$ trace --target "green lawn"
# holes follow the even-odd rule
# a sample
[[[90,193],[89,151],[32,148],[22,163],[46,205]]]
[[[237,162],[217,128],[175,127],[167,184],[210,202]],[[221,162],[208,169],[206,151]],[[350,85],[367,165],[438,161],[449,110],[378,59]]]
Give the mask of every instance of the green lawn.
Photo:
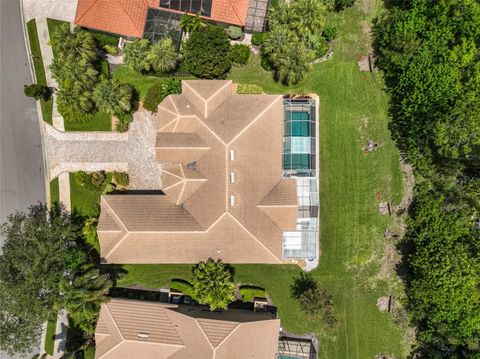
[[[57,177],[50,182],[50,203],[52,204],[56,202],[59,203],[59,182]]]
[[[47,323],[46,335],[45,340],[45,350],[49,355],[53,355],[54,348],[54,344],[56,328],[56,319],[54,320],[49,320]]]
[[[101,192],[99,191],[97,192],[91,191],[85,188],[78,183],[74,176],[74,173],[70,173],[70,180],[71,202],[72,209],[76,210],[80,215],[87,217],[94,217],[98,215]],[[112,173],[107,173],[106,179],[106,183],[110,183],[112,179]]]
[[[65,131],[112,131],[112,116],[104,112],[98,112],[94,114],[79,114],[75,116],[78,121],[65,121]]]
[[[271,74],[260,68],[258,57],[244,67],[234,67],[229,77],[235,82],[261,86],[267,93],[317,93],[320,97],[320,153],[321,255],[319,267],[312,272],[315,278],[332,295],[339,324],[333,331],[326,330],[320,320],[311,320],[300,312],[297,304],[290,296],[291,279],[301,270],[295,266],[255,265],[235,265],[236,281],[261,286],[269,293],[278,309],[283,329],[299,334],[313,332],[320,338],[320,358],[354,358],[358,359],[373,358],[379,353],[393,354],[400,359],[406,357],[407,348],[402,333],[387,315],[379,312],[376,306],[377,297],[393,294],[400,294],[402,289],[393,279],[388,282],[378,276],[385,242],[383,232],[393,219],[378,215],[379,200],[391,200],[398,203],[402,195],[403,182],[399,164],[399,153],[391,139],[388,127],[387,100],[381,90],[383,86],[381,76],[358,71],[357,58],[368,51],[368,40],[361,22],[370,19],[376,14],[364,14],[364,0],[329,20],[337,27],[339,35],[332,59],[322,64],[317,64],[301,83],[292,87],[285,87],[274,82]],[[190,279],[190,265],[126,265],[127,275],[118,282],[120,286],[139,285],[149,288],[158,288],[168,284],[171,278]],[[362,149],[369,138],[380,144],[377,151],[367,154]],[[370,9],[379,10],[381,1],[369,1]]]
[[[162,78],[158,77],[150,76],[145,76],[134,70],[125,65],[123,65],[116,68],[113,72],[113,78],[125,83],[130,84],[138,93],[141,101],[143,100],[149,89],[151,87],[162,82]]]
[[[47,85],[45,72],[40,46],[35,19],[31,19],[27,24],[27,30],[29,39],[33,62],[36,79],[38,84],[46,86]],[[53,100],[51,99],[47,101],[42,100],[40,101],[42,113],[43,120],[52,125],[52,116]]]

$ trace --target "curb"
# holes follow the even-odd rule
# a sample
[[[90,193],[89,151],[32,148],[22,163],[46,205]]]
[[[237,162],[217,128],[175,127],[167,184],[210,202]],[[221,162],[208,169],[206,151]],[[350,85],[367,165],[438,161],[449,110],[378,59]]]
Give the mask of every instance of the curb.
[[[46,202],[49,207],[51,206],[51,201],[50,188],[49,181],[47,173],[48,169],[46,159],[45,146],[45,142],[44,138],[45,134],[45,129],[42,110],[41,108],[40,101],[36,101],[37,113],[40,131],[41,142],[43,163],[44,169],[44,181],[46,198]],[[32,60],[32,56],[29,38],[26,31],[26,22],[24,8],[24,0],[19,0],[21,16],[23,36],[24,38],[26,50],[28,57],[29,66],[32,78],[32,80],[36,83],[37,81]]]

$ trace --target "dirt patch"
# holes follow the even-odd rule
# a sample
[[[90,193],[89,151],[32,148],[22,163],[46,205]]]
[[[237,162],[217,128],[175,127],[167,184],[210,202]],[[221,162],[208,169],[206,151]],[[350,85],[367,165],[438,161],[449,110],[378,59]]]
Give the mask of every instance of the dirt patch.
[[[381,297],[377,299],[377,305],[378,309],[382,312],[387,312],[389,308],[390,297]]]
[[[364,55],[361,55],[357,62],[359,67],[359,70],[363,72],[370,72],[370,67],[369,60],[368,56]]]
[[[400,203],[394,209],[395,213],[407,211],[413,199],[413,189],[415,184],[415,180],[412,165],[409,164],[402,160],[400,162],[400,167],[403,173],[404,177],[404,194]]]
[[[401,261],[401,257],[394,245],[389,243],[385,245],[383,255],[381,261],[381,265],[380,270],[378,274],[379,279],[388,279],[394,274],[396,266]]]

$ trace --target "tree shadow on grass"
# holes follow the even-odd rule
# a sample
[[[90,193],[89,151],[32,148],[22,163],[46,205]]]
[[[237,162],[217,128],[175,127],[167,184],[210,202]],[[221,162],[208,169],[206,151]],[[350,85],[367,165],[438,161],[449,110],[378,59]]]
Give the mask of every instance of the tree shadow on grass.
[[[308,290],[317,288],[318,284],[311,274],[304,272],[300,272],[298,276],[294,277],[293,282],[290,287],[291,291],[291,298],[298,299],[302,294]]]

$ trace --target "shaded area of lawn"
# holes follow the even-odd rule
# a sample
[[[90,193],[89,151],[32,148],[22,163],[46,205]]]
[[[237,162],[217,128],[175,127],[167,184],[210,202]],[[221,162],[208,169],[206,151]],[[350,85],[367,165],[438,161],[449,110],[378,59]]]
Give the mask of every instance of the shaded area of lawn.
[[[150,76],[143,75],[125,65],[122,65],[115,68],[113,72],[113,78],[121,82],[129,84],[138,92],[139,97],[142,102],[151,86],[162,83],[162,78],[158,77]]]
[[[75,178],[74,173],[70,173],[70,182],[71,200],[71,204],[72,210],[76,210],[78,214],[87,217],[94,217],[98,216],[99,210],[100,197],[102,193],[101,191],[92,191],[87,189],[79,184]],[[106,183],[110,183],[112,180],[112,174],[107,172],[106,177]]]
[[[47,325],[45,337],[45,345],[44,349],[49,355],[53,355],[54,349],[54,345],[57,319],[56,317],[54,320],[48,320]]]
[[[112,115],[102,112],[98,112],[94,114],[78,114],[77,118],[78,120],[74,122],[72,121],[65,121],[65,131],[112,131]]]
[[[51,204],[55,203],[59,203],[59,182],[57,177],[50,182],[50,202]]]
[[[45,71],[40,47],[35,19],[31,19],[27,24],[27,29],[32,57],[36,79],[38,84],[45,86],[47,86]],[[53,100],[51,99],[47,101],[40,100],[41,107],[43,120],[48,123],[52,125],[52,118]]]
[[[381,75],[358,71],[357,57],[368,52],[368,41],[361,23],[374,14],[365,14],[359,4],[336,15],[331,21],[337,27],[339,35],[332,59],[313,68],[298,85],[287,87],[277,84],[270,73],[261,69],[258,57],[244,67],[233,67],[229,78],[236,82],[261,86],[267,93],[317,93],[320,97],[320,155],[321,255],[319,267],[311,274],[332,296],[339,323],[335,330],[327,331],[321,321],[310,319],[300,311],[297,302],[289,295],[292,278],[300,272],[298,267],[286,265],[235,265],[235,281],[261,286],[268,292],[276,306],[284,329],[298,334],[315,332],[320,338],[320,358],[374,358],[377,353],[388,353],[400,358],[407,356],[402,334],[389,317],[377,309],[376,302],[380,296],[401,294],[402,288],[383,279],[379,275],[385,242],[383,235],[385,228],[392,224],[392,219],[378,214],[378,201],[389,200],[399,203],[403,189],[403,180],[399,165],[399,153],[391,139],[388,126],[387,100],[381,90],[383,86]],[[119,286],[137,285],[152,289],[167,286],[171,278],[190,279],[190,265],[126,265],[127,275],[118,282]],[[369,138],[379,144],[378,150],[367,154],[362,150]]]

